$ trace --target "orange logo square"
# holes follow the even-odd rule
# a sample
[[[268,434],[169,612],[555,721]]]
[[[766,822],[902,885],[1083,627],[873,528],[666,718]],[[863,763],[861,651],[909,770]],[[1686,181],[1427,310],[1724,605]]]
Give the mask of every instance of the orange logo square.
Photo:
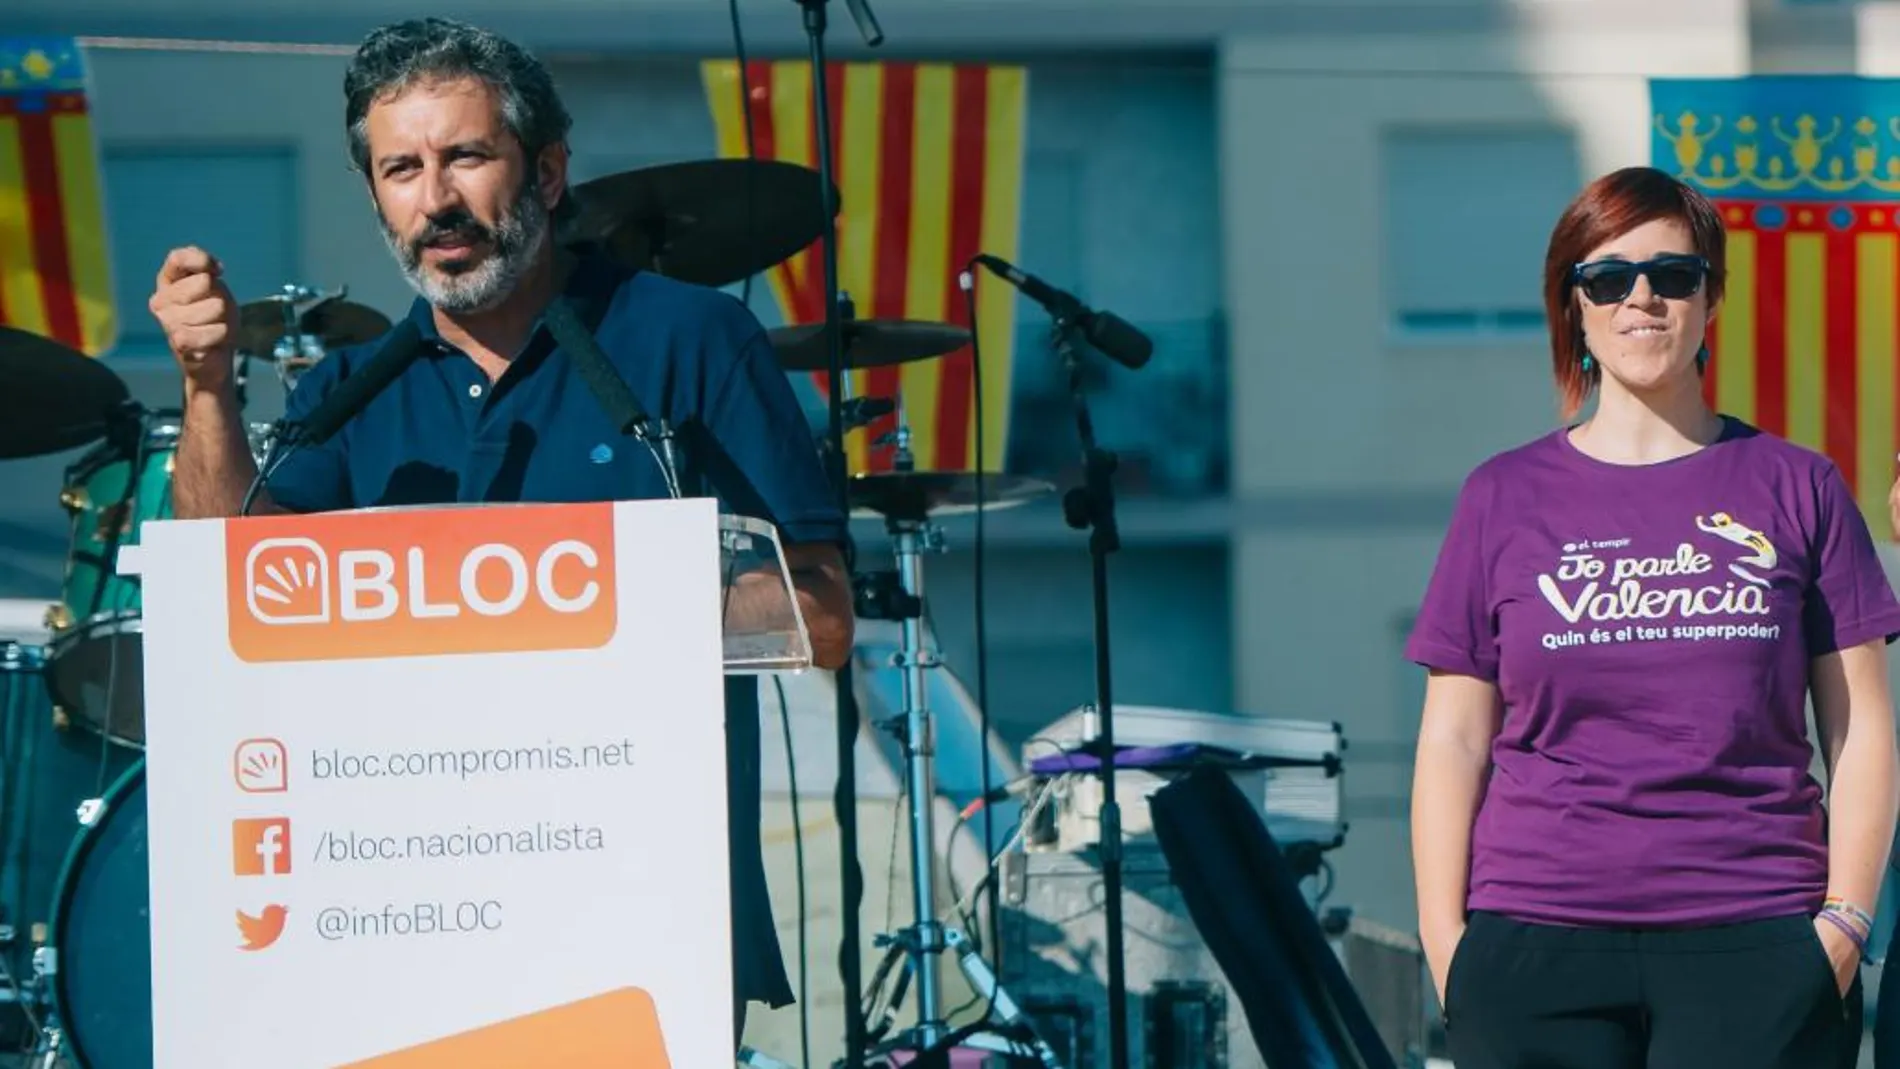
[[[610,642],[617,626],[612,503],[254,517],[226,523],[228,629],[233,649],[245,662],[294,661],[595,648]]]
[[[291,829],[289,818],[276,817],[272,818],[242,818],[232,821],[234,875],[242,876],[273,876],[290,874],[292,867]]]

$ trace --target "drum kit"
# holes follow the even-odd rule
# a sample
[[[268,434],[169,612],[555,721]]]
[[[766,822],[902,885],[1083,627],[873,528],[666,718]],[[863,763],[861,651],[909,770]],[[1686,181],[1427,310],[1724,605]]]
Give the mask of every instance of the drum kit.
[[[151,1054],[148,896],[143,766],[145,741],[141,598],[138,577],[117,574],[119,550],[137,543],[142,523],[173,516],[170,490],[182,423],[178,409],[145,409],[108,366],[34,334],[0,326],[0,459],[21,459],[82,450],[66,468],[56,502],[68,519],[68,547],[59,596],[45,611],[41,641],[0,638],[0,1007],[0,1042],[35,1065],[150,1069]],[[373,339],[391,325],[381,314],[332,294],[289,287],[239,308],[237,377],[241,396],[250,361],[271,360],[287,390],[327,349]],[[264,456],[273,426],[253,421],[247,431],[254,458]]]
[[[66,469],[57,501],[70,523],[60,598],[46,612],[44,641],[0,640],[0,1008],[0,1040],[35,1066],[73,1065],[81,1069],[150,1069],[151,1061],[149,922],[143,764],[145,733],[140,582],[115,570],[120,548],[137,544],[143,522],[172,517],[171,485],[182,414],[176,409],[147,410],[107,366],[38,335],[0,326],[0,461],[84,450]],[[823,234],[817,173],[794,164],[713,159],[615,174],[574,188],[580,211],[561,240],[590,243],[624,262],[706,286],[732,285],[798,252]],[[858,398],[845,430],[874,427],[894,409],[894,428],[872,444],[891,451],[890,469],[848,479],[852,515],[882,519],[892,540],[895,568],[857,576],[859,615],[902,621],[903,710],[884,726],[903,746],[909,799],[934,797],[925,674],[938,662],[923,640],[923,555],[944,547],[938,516],[1017,504],[1054,493],[1048,483],[1005,475],[916,471],[900,399]],[[252,362],[269,363],[287,393],[302,374],[339,347],[374,341],[391,327],[389,318],[336,292],[291,284],[239,307],[237,384],[242,401]],[[937,906],[931,805],[912,804],[913,925],[880,938],[916,982],[921,1036],[941,1036],[945,1017],[934,958],[955,956],[978,991],[997,991],[966,937],[941,923]],[[844,366],[870,368],[942,357],[970,343],[969,331],[948,323],[842,319]],[[819,323],[778,328],[768,334],[787,373],[824,370],[830,340]],[[253,457],[266,456],[274,426],[248,424]],[[1039,1064],[1054,1065],[1046,1046],[1003,1043]]]

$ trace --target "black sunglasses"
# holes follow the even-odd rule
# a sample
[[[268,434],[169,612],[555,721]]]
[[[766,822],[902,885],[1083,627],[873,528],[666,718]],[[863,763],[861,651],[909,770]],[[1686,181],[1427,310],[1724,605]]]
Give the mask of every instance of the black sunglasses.
[[[1703,257],[1689,255],[1669,255],[1646,261],[1602,260],[1574,265],[1571,279],[1592,303],[1600,305],[1619,303],[1630,295],[1639,276],[1647,276],[1652,291],[1659,297],[1678,300],[1688,298],[1700,289],[1710,266]]]

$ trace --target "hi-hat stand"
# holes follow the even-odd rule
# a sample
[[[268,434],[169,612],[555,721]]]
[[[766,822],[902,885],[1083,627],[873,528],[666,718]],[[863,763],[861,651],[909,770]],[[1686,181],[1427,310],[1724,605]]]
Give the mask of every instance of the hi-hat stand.
[[[893,968],[901,968],[890,1000],[870,1035],[878,1043],[864,1053],[874,1059],[897,1052],[944,1055],[951,1044],[1035,1061],[1046,1069],[1064,1069],[1054,1050],[1043,1040],[965,933],[939,919],[936,897],[935,776],[935,735],[928,699],[927,672],[942,665],[937,653],[925,643],[923,553],[944,550],[943,533],[921,506],[914,511],[890,510],[885,521],[893,543],[896,569],[862,574],[856,598],[859,616],[900,622],[900,641],[893,665],[901,670],[901,710],[884,725],[898,741],[904,756],[904,792],[908,806],[913,920],[909,926],[877,937],[876,944],[888,950],[872,984],[879,987]],[[952,1030],[945,1017],[937,958],[950,952],[974,992],[991,1006],[991,1021]],[[885,1040],[910,981],[915,979],[917,1020],[914,1026]],[[893,471],[914,471],[909,429],[900,404]]]
[[[839,1069],[862,1069],[867,1059],[898,1051],[915,1051],[921,1064],[929,1056],[946,1059],[948,1042],[1036,1060],[1047,1069],[1063,1069],[1050,1046],[1036,1038],[1025,1017],[963,933],[941,923],[935,910],[932,745],[923,672],[937,660],[922,649],[922,554],[927,544],[941,545],[941,532],[922,514],[886,517],[899,557],[895,588],[902,624],[904,713],[891,722],[904,744],[906,787],[912,810],[911,832],[914,925],[878,938],[889,950],[882,971],[898,956],[919,982],[918,1023],[911,1031],[871,1049],[865,1020],[858,930],[863,878],[857,864],[855,745],[859,718],[849,664],[836,672],[838,782],[834,801],[839,828],[843,899],[840,969],[846,1012],[845,1053]],[[832,126],[825,41],[828,0],[796,0],[802,10],[812,72],[812,108],[823,211],[821,239],[828,395],[827,466],[839,504],[849,516],[851,505],[845,447],[845,370],[838,262]],[[935,968],[937,955],[952,951],[971,986],[989,1000],[994,1025],[950,1029],[943,1015]],[[867,46],[881,45],[884,37],[866,0],[844,0]],[[897,443],[900,464],[909,471],[908,429],[900,422]],[[1005,1027],[1028,1036],[1027,1043],[1013,1042],[1001,1033]],[[762,1057],[758,1052],[742,1048],[741,1059]]]

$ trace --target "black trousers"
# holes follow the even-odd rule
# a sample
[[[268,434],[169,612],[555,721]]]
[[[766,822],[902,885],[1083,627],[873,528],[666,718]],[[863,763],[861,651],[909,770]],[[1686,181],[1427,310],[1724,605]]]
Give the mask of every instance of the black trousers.
[[[1872,1036],[1875,1069],[1895,1069],[1900,1066],[1900,960],[1890,952],[1884,966],[1875,1009],[1875,1020],[1871,1030]]]
[[[1688,930],[1626,931],[1531,925],[1481,911],[1473,915],[1448,967],[1445,1013],[1449,1054],[1459,1069],[1851,1069],[1859,1055],[1862,989],[1858,976],[1844,999],[1811,918],[1801,916]]]

